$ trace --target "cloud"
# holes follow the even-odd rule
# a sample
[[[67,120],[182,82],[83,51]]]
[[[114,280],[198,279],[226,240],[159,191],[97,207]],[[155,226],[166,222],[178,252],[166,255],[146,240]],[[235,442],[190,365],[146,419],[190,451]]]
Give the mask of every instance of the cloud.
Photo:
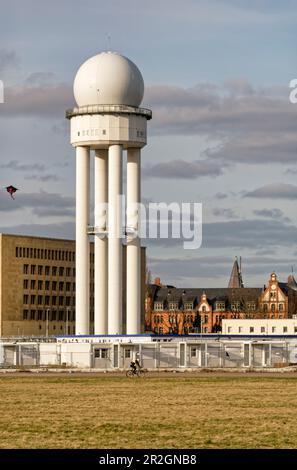
[[[42,175],[32,174],[33,175],[26,176],[25,179],[28,180],[32,180],[44,182],[55,181],[57,181],[61,178],[57,175],[53,174],[46,174]]]
[[[38,216],[42,218],[51,217],[70,217],[74,218],[75,216],[75,208],[71,209],[72,208],[62,207],[51,207],[47,208],[43,207],[37,207],[33,209],[33,213]]]
[[[75,224],[72,222],[63,222],[65,223],[43,224],[23,224],[5,227],[0,227],[0,233],[24,235],[32,236],[49,237],[66,239],[75,240]]]
[[[226,193],[219,192],[215,194],[214,197],[216,199],[220,199],[218,200],[225,199],[228,197],[228,194]]]
[[[282,199],[294,200],[297,199],[297,186],[291,184],[281,183],[274,183],[267,185],[252,191],[245,193],[243,197],[258,198]]]
[[[296,245],[297,239],[297,227],[292,224],[286,223],[282,220],[278,220],[262,218],[258,219],[233,220],[208,223],[203,223],[202,230],[202,244],[201,249],[230,249],[234,250],[243,249],[247,249],[258,250],[268,246],[272,248],[281,247],[287,248]],[[165,238],[152,239],[146,238],[145,243],[151,247],[178,248],[182,249],[184,240],[176,238],[169,239]]]
[[[26,86],[26,85],[18,87],[6,87],[5,92],[5,102],[1,106],[2,112],[0,116],[3,118],[21,117],[60,118],[65,115],[65,109],[73,107],[74,101],[72,90],[70,86],[64,84],[46,85],[41,85],[36,82],[35,81],[34,86]]]
[[[272,208],[274,209],[266,209],[254,210],[253,213],[257,216],[268,218],[284,220],[282,221],[286,222],[290,222],[291,220],[287,217],[284,215],[283,211],[277,208]]]
[[[214,161],[208,160],[196,160],[191,162],[180,159],[181,160],[174,160],[169,162],[159,163],[149,166],[145,167],[142,171],[143,177],[148,178],[154,177],[155,178],[165,178],[188,179],[195,179],[204,176],[211,176],[216,177],[223,174],[223,169],[222,165]]]
[[[282,221],[265,219],[250,219],[246,220],[240,220],[224,222],[210,223],[203,225],[203,240],[202,247],[211,248],[242,248],[259,249],[267,246],[274,247],[282,246],[285,247],[290,247],[296,244],[297,240],[297,227],[291,224],[286,224]]]
[[[221,217],[228,219],[236,219],[240,218],[238,216],[233,209],[227,208],[216,208],[212,210],[212,213],[214,216]]]
[[[260,124],[258,130],[250,133],[247,126],[247,135],[238,137],[237,136],[231,137],[222,145],[214,149],[206,150],[204,154],[207,157],[215,158],[225,162],[253,164],[280,163],[284,162],[291,163],[295,163],[296,157],[296,139],[292,133],[285,132],[269,131],[275,135],[268,135]]]
[[[46,167],[42,164],[36,164],[38,163],[30,164],[23,164],[16,160],[12,160],[7,163],[3,164],[0,165],[0,168],[5,169],[10,169],[14,171],[44,171]]]
[[[297,174],[297,168],[290,167],[292,168],[287,168],[284,172],[284,174],[292,175],[293,174]]]
[[[9,197],[0,197],[0,212],[9,212],[27,208],[32,210],[32,212],[39,216],[46,214],[56,215],[58,210],[60,215],[66,215],[72,212],[75,206],[75,199],[71,197],[61,195],[57,193],[49,193],[45,191],[41,191],[34,193],[18,193],[14,201]]]
[[[5,49],[0,49],[0,73],[2,74],[8,70],[6,69],[16,68],[18,65],[18,60],[15,51],[13,51]]]
[[[208,148],[202,156],[222,162],[262,164],[267,163],[295,163],[296,157],[296,139],[295,132],[296,110],[289,101],[287,87],[270,87],[254,88],[245,78],[228,80],[221,87],[213,84],[200,84],[188,89],[170,86],[152,86],[147,88],[145,99],[145,104],[153,109],[153,119],[149,125],[154,135],[196,135],[218,140],[220,144],[215,148]]]
[[[56,83],[56,76],[54,73],[50,72],[35,72],[31,74],[25,79],[24,85],[28,87],[38,87],[42,86],[43,87],[47,87],[54,86]]]

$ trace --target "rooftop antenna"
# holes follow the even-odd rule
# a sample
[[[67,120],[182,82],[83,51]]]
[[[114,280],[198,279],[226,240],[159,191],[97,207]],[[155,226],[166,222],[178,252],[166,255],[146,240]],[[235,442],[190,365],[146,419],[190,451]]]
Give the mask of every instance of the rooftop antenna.
[[[111,35],[108,34],[106,40],[106,47],[107,45],[106,50],[107,52],[111,51]]]

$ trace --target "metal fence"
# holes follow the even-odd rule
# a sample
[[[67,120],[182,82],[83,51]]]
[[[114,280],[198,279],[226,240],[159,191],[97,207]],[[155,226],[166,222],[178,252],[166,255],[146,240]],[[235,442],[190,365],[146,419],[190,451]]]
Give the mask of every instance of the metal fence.
[[[191,341],[170,342],[122,343],[114,342],[97,344],[93,342],[76,343],[48,341],[0,342],[0,367],[4,368],[49,367],[68,367],[91,368],[102,370],[125,369],[129,367],[132,360],[138,359],[144,367],[153,370],[175,369],[222,368],[252,368],[279,367],[291,365],[297,365],[297,341],[252,341],[228,340],[213,341],[209,340]]]

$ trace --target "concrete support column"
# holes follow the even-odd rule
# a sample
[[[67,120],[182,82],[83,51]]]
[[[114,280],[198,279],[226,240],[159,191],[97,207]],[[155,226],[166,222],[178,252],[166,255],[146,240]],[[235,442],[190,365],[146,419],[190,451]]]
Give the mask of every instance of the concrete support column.
[[[95,163],[94,167],[95,179],[95,207],[94,222],[96,234],[94,244],[94,253],[95,257],[94,266],[94,334],[99,335],[106,335],[108,332],[108,251],[108,237],[102,233],[107,230],[106,217],[107,212],[108,190],[108,150],[96,150],[95,155]]]
[[[141,297],[141,263],[140,240],[139,236],[140,230],[140,214],[138,211],[138,205],[140,201],[140,149],[136,148],[129,148],[127,154],[127,264],[127,291],[126,296],[127,334],[140,334]]]
[[[109,234],[108,247],[108,334],[122,334],[122,305],[123,301],[122,294],[122,240],[121,236],[122,226],[121,214],[122,178],[122,145],[112,145],[109,147],[108,162],[108,201],[109,205],[108,222],[108,230]]]
[[[90,151],[89,147],[84,147],[78,146],[76,149],[76,335],[85,335],[89,334],[89,305],[90,289],[89,285],[90,267],[89,240],[87,230],[89,219],[89,208],[90,204],[89,189],[90,159]]]

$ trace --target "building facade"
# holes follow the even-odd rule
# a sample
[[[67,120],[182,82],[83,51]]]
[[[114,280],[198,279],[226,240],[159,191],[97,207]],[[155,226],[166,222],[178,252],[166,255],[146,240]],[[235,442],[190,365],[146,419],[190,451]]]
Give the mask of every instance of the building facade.
[[[146,330],[158,334],[222,333],[222,321],[226,319],[281,319],[290,318],[297,313],[297,285],[293,276],[289,276],[287,283],[280,283],[275,273],[271,273],[267,287],[259,288],[230,287],[226,288],[207,288],[203,289],[195,288],[176,288],[172,286],[164,286],[158,281],[152,285],[146,301]]]
[[[69,335],[75,333],[75,241],[37,237],[0,234],[0,336],[34,336]],[[93,331],[94,323],[94,245],[90,242],[90,317],[91,331]],[[142,323],[144,323],[145,248],[142,248],[141,264],[142,282]],[[125,276],[123,276],[123,322],[125,325]],[[123,274],[126,268],[124,246],[123,255]]]
[[[222,335],[241,335],[245,336],[254,335],[271,335],[269,336],[297,335],[297,315],[296,318],[284,319],[277,318],[275,319],[268,318],[264,319],[226,319],[222,321]]]

